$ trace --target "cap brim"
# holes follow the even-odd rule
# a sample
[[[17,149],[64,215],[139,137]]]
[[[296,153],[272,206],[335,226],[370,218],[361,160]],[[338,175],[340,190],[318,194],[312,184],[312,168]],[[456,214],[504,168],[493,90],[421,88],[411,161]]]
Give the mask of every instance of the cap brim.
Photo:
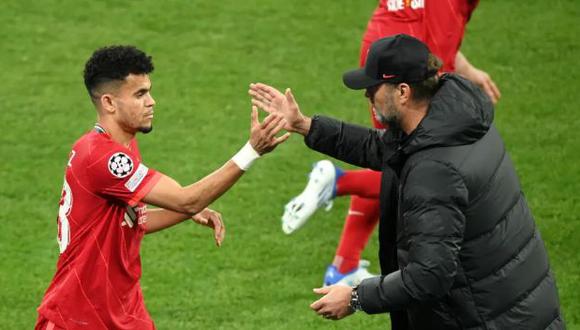
[[[351,89],[357,90],[364,89],[380,84],[384,81],[372,78],[366,75],[364,68],[359,69],[350,71],[343,74],[343,81],[346,86]]]

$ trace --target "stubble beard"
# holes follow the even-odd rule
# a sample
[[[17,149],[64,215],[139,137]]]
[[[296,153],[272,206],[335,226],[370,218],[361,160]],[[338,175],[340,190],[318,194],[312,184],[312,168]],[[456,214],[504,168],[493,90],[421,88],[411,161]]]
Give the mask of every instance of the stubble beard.
[[[390,100],[384,105],[387,109],[386,114],[380,113],[382,112],[375,108],[375,113],[377,118],[383,125],[387,125],[387,127],[394,128],[399,128],[400,126],[401,115],[392,101],[394,100]]]

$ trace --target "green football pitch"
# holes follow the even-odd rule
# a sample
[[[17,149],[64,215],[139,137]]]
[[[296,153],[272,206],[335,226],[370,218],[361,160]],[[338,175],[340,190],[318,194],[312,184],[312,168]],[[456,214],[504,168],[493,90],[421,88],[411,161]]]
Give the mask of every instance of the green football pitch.
[[[36,309],[53,274],[58,254],[55,222],[65,166],[71,144],[92,126],[96,116],[82,83],[82,67],[94,49],[107,44],[135,44],[153,56],[156,70],[152,76],[156,110],[154,133],[139,137],[142,154],[148,166],[164,172],[184,184],[198,180],[228,160],[248,140],[250,112],[247,84],[260,80],[282,88],[291,87],[306,114],[323,113],[368,126],[369,120],[364,95],[342,87],[341,72],[357,66],[360,38],[377,0],[355,1],[308,0],[100,1],[40,1],[2,0],[0,12],[0,329],[31,329],[36,319]],[[300,138],[295,136],[256,164],[233,189],[211,206],[223,213],[228,229],[223,247],[216,248],[209,230],[188,222],[145,238],[142,247],[143,276],[141,281],[147,306],[159,329],[368,329],[387,328],[388,316],[359,314],[337,323],[316,316],[308,307],[316,298],[311,289],[320,285],[326,265],[332,261],[349,199],[339,198],[330,212],[318,212],[304,228],[289,237],[281,232],[280,221],[284,204],[304,187],[312,163],[325,157],[307,149]],[[580,329],[580,161],[579,108],[580,6],[578,0],[526,1],[484,0],[471,19],[462,48],[473,64],[489,72],[503,93],[494,119],[516,164],[522,185],[549,251],[550,260],[557,279],[563,311],[570,329]],[[378,272],[376,233],[362,256],[371,261],[371,271]]]

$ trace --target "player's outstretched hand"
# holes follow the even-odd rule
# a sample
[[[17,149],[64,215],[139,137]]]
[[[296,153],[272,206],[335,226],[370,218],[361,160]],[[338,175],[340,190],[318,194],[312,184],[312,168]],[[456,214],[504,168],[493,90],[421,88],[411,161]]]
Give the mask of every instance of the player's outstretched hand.
[[[260,155],[270,152],[276,148],[280,144],[286,141],[289,137],[291,133],[286,133],[279,137],[275,137],[286,125],[286,121],[282,115],[277,113],[271,113],[260,123],[259,121],[258,110],[256,106],[252,106],[250,138],[250,143],[256,152]]]
[[[223,222],[222,217],[220,213],[215,211],[208,208],[205,208],[204,210],[196,214],[191,219],[198,224],[212,228],[214,231],[214,238],[217,246],[220,247],[225,237],[225,226]]]
[[[314,310],[319,315],[327,319],[335,320],[339,320],[350,315],[354,312],[349,305],[352,291],[351,287],[340,285],[335,285],[327,287],[314,289],[315,293],[324,295],[324,296],[310,305],[310,308]]]
[[[248,92],[252,99],[251,101],[253,105],[271,114],[281,114],[285,119],[287,123],[283,128],[289,132],[295,132],[303,135],[307,134],[310,127],[310,119],[302,114],[298,105],[290,89],[287,89],[283,95],[280,91],[273,87],[262,83],[252,83]]]

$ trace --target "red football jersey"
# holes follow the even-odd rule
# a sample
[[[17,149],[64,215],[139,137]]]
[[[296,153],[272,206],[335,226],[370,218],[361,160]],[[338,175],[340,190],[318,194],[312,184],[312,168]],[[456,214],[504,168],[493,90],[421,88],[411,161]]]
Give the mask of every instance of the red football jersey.
[[[424,0],[381,0],[378,6],[373,13],[367,25],[367,28],[363,38],[360,55],[360,67],[364,66],[367,54],[371,44],[378,39],[393,35],[405,33],[425,42],[424,7]]]
[[[58,242],[60,250],[56,273],[38,309],[40,319],[48,319],[58,327],[69,329],[155,329],[154,324],[145,307],[139,281],[141,275],[140,244],[145,232],[146,206],[140,201],[161,177],[160,173],[148,168],[142,163],[136,140],[132,140],[128,148],[116,142],[106,133],[93,131],[84,135],[74,144],[67,164],[58,217]]]
[[[361,49],[361,66],[363,66],[370,44],[380,38],[402,33],[410,35],[426,43],[432,52],[444,61],[443,71],[454,72],[454,61],[464,35],[466,25],[480,0],[381,0],[369,21],[363,40],[363,45]]]
[[[466,26],[472,14],[480,0],[428,0],[425,10],[426,42],[431,52],[439,57],[443,62],[443,66],[442,70],[446,72],[455,72],[455,58],[460,49],[461,44],[464,36]]]

